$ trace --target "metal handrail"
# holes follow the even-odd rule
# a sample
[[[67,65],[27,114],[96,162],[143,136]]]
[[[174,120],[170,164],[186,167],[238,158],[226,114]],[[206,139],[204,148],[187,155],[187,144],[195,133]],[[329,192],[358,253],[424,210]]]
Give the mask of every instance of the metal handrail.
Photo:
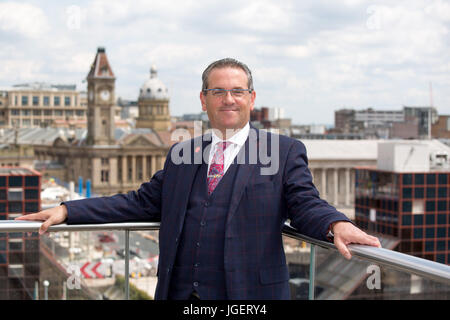
[[[354,256],[390,267],[411,273],[449,285],[450,285],[450,266],[425,259],[387,249],[355,244],[349,244],[349,250]],[[71,231],[119,230],[131,231],[140,230],[159,230],[160,222],[125,222],[123,223],[91,224],[79,224],[69,225],[64,223],[50,226],[48,232]],[[22,221],[13,220],[0,221],[0,232],[37,232],[43,222]],[[287,223],[283,228],[283,234],[287,236],[329,249],[337,250],[333,243],[328,242],[315,239],[299,233]]]
[[[351,244],[348,247],[350,251],[354,256],[403,271],[414,274],[449,285],[450,285],[450,266],[440,263],[391,250],[383,248],[379,248],[365,245]],[[287,223],[286,223],[283,229],[283,234],[298,240],[301,240],[324,248],[338,250],[333,243],[315,239],[299,233]]]

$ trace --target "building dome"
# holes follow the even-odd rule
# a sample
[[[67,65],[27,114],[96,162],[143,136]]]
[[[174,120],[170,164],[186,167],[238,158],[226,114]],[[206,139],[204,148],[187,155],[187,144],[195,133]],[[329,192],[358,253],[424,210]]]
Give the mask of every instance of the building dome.
[[[139,99],[165,100],[169,100],[168,90],[161,80],[157,76],[157,71],[155,66],[153,64],[150,71],[150,77],[143,85],[140,90]]]

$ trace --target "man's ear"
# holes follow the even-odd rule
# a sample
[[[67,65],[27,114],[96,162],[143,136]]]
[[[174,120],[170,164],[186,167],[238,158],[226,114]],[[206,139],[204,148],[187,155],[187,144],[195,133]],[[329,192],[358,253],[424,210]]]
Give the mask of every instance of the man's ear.
[[[256,93],[254,89],[251,94],[251,101],[250,110],[253,111],[254,109],[254,105],[256,97]]]
[[[205,98],[206,100],[205,94],[204,96],[203,91],[201,91],[200,94],[200,98],[202,107],[202,111],[207,111],[206,107],[206,103]]]

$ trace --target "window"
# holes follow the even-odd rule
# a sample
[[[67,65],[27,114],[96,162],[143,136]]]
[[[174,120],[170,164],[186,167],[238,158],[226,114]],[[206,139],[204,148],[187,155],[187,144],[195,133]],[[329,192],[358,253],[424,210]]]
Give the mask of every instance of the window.
[[[411,225],[411,215],[403,215],[402,218],[402,224],[403,226],[407,226]]]
[[[28,104],[28,96],[22,96],[22,106],[27,106]]]
[[[22,177],[20,176],[10,176],[9,179],[8,183],[9,187],[15,187],[22,186]]]
[[[404,201],[403,204],[402,211],[405,212],[411,212],[412,210],[412,205],[411,201]]]
[[[411,185],[412,183],[412,175],[410,174],[404,174],[403,177],[403,184],[406,185]]]
[[[414,239],[422,239],[423,237],[423,228],[414,228]],[[418,251],[420,251],[419,249]]]
[[[403,197],[406,199],[410,199],[412,196],[412,188],[403,188]]]
[[[426,241],[425,246],[425,251],[430,252],[434,251],[434,241]]]
[[[109,158],[101,158],[101,164],[104,165],[109,165]]]
[[[10,264],[8,267],[8,276],[11,277],[23,277],[24,275],[24,269],[23,265]]]
[[[22,213],[22,202],[9,202],[8,208],[10,213]]]
[[[435,201],[427,201],[426,204],[426,211],[429,212],[434,212],[435,210]]]
[[[39,211],[39,206],[38,202],[25,202],[25,213],[35,213]]]
[[[63,111],[61,110],[55,110],[54,113],[54,115],[58,117],[62,117],[63,115]]]
[[[25,185],[29,187],[32,186],[39,186],[39,177],[37,176],[25,176]]]
[[[50,102],[49,104],[50,99],[49,96],[44,96],[43,99],[43,105],[45,106],[49,106]]]
[[[445,225],[446,224],[446,220],[447,216],[446,214],[438,214],[437,220],[437,224],[441,225]]]
[[[61,104],[60,100],[61,100],[59,96],[55,96],[54,99],[54,106],[60,106],[60,102]]]
[[[8,191],[8,201],[22,201],[23,193],[23,189],[21,188],[10,188]]]
[[[426,223],[427,225],[431,225],[435,224],[435,215],[433,214],[427,214],[426,217]]]
[[[11,115],[15,116],[19,116],[20,114],[20,110],[16,109],[12,109],[11,111]]]
[[[418,185],[423,185],[424,183],[424,174],[416,174],[415,177],[415,184]]]
[[[71,100],[70,96],[65,96],[64,99],[64,105],[66,106],[70,106],[71,104]]]
[[[10,239],[9,242],[9,250],[12,251],[18,251],[22,250],[23,240],[21,239]]]
[[[39,96],[33,96],[32,99],[32,105],[34,106],[38,106],[39,104]]]
[[[39,193],[37,189],[26,189],[25,192],[25,199],[38,199],[39,197]]]
[[[418,214],[414,216],[414,225],[417,226],[422,226],[423,224],[423,214]]]
[[[101,182],[109,182],[109,170],[101,170]]]
[[[41,114],[41,110],[33,110],[33,116],[40,116]]]
[[[438,177],[438,183],[441,184],[445,184],[443,185],[447,184],[447,174],[439,174]]]
[[[417,186],[414,190],[414,198],[419,199],[423,199],[424,197],[424,188],[417,188]]]

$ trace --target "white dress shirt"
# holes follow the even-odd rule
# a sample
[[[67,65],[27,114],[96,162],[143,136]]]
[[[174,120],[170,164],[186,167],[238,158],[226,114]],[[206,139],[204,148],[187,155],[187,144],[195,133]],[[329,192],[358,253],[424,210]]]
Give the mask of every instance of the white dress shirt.
[[[220,142],[225,142],[225,141],[231,143],[227,147],[224,152],[224,175],[242,147],[245,143],[248,137],[250,129],[249,122],[246,125],[229,139],[224,141],[218,137],[213,130],[212,135],[211,149],[209,154],[208,171],[209,172],[211,162],[214,155],[217,149],[217,144]]]

